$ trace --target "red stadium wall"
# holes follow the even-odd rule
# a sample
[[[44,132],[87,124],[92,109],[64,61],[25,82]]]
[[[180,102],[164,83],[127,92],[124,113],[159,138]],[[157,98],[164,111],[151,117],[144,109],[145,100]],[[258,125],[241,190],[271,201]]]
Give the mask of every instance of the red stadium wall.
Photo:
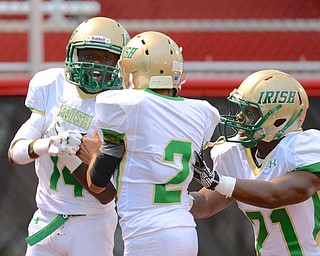
[[[191,97],[204,97],[208,98],[221,97],[225,97],[229,95],[229,93],[241,83],[241,80],[233,79],[214,79],[216,80],[208,79],[188,79],[184,85],[182,90],[179,94],[180,96]],[[30,79],[28,76],[23,78],[18,78],[0,79],[0,96],[25,96],[27,92],[28,84]],[[320,80],[302,79],[298,81],[303,85],[307,92],[309,96],[320,96]]]
[[[302,59],[311,61],[316,60],[320,60],[319,41],[319,33],[315,32],[268,32],[267,38],[265,32],[165,32],[171,37],[182,47],[185,61],[282,61],[298,61]],[[0,33],[0,38],[6,38],[6,41],[0,40],[0,49],[9,49],[1,53],[0,58],[0,62],[24,62],[28,60],[27,41],[27,33]],[[45,61],[50,62],[63,61],[65,58],[65,49],[71,33],[46,33],[44,38],[45,48]],[[130,31],[131,37],[142,31]],[[10,42],[10,48],[8,48],[8,42]],[[21,48],[22,44],[26,48]],[[279,52],[279,48],[284,49]],[[19,54],[16,53],[19,48]]]
[[[266,1],[262,0],[251,1],[247,0],[229,1],[220,1],[216,0],[206,1],[189,1],[177,0],[173,2],[169,0],[157,1],[150,0],[132,1],[106,1],[100,0],[101,10],[98,15],[113,18],[117,20],[129,20],[173,21],[172,28],[168,31],[163,31],[173,38],[184,48],[184,57],[186,61],[203,61],[207,60],[222,61],[277,61],[320,60],[319,44],[320,40],[319,31],[304,31],[292,29],[288,30],[279,28],[274,28],[252,31],[244,29],[240,31],[229,29],[225,31],[221,28],[217,31],[203,28],[198,30],[182,31],[175,29],[174,20],[197,21],[247,21],[275,22],[281,20],[290,22],[298,20],[320,19],[320,2],[315,0],[299,1],[282,0],[281,3],[277,0]],[[0,37],[5,40],[0,40],[0,49],[7,49],[0,54],[0,62],[19,61],[28,61],[28,41],[27,32],[0,33]],[[45,61],[63,61],[65,57],[65,48],[71,33],[61,32],[57,33],[45,33],[44,43],[45,47]],[[25,17],[5,16],[6,19],[26,19]],[[130,35],[133,36],[142,31],[134,30],[129,30]]]
[[[263,0],[247,0],[225,1],[218,0],[196,1],[176,0],[173,2],[169,0],[156,1],[152,0],[145,0],[135,1],[125,0],[112,2],[100,0],[101,8],[101,13],[113,18],[120,19],[208,19],[275,19],[284,17],[293,19],[300,18],[319,18],[319,8],[320,4],[318,0],[299,1],[285,0],[271,0],[267,1]]]

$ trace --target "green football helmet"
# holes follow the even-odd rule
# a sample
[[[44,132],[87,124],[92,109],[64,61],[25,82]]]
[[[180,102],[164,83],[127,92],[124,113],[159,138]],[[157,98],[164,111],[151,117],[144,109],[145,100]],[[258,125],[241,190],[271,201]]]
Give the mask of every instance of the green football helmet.
[[[120,56],[124,47],[130,39],[130,37],[128,33],[122,25],[112,19],[101,17],[95,17],[82,22],[73,32],[66,48],[65,75],[67,80],[71,83],[81,88],[84,92],[92,94],[95,93],[110,89],[117,89],[122,88],[122,79],[119,73],[120,71],[118,65],[112,66],[102,64],[93,62],[80,62],[78,59],[78,50],[88,48],[93,49],[106,50]],[[101,79],[97,80],[97,76],[101,77]]]
[[[238,89],[233,90],[228,98],[230,110],[228,115],[222,115],[219,126],[220,134],[225,137],[226,141],[238,142],[249,148],[253,147],[260,141],[270,142],[281,138],[290,132],[301,130],[309,105],[307,93],[298,81],[286,73],[276,70],[263,70],[254,73],[247,77],[241,84]]]

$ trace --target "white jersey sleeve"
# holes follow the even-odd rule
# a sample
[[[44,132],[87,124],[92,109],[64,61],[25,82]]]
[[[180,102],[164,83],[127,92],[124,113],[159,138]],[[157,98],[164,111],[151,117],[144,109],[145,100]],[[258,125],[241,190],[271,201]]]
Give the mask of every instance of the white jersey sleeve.
[[[97,96],[96,110],[97,124],[101,127],[107,126],[109,129],[117,132],[123,134],[130,128],[128,118],[132,119],[131,114],[135,114],[140,111],[134,108],[138,103],[142,94],[136,93],[140,91],[131,91],[134,93],[122,93],[122,91],[107,91]],[[189,109],[189,113],[195,120],[194,126],[199,125],[198,120],[201,120],[201,126],[205,127],[203,135],[203,147],[211,140],[214,131],[220,119],[220,112],[208,102],[204,100],[183,99],[191,104],[190,105],[195,104],[195,107]],[[144,123],[149,119],[146,115]],[[195,117],[200,114],[203,116]],[[193,124],[189,121],[191,126]]]
[[[108,121],[108,129],[115,131],[119,133],[125,133],[127,129],[128,122],[126,112],[119,101],[117,99],[116,93],[112,93],[108,92],[101,93],[101,94],[97,96],[96,111],[97,126],[101,127],[105,127],[104,123]],[[127,100],[124,97],[123,100]]]
[[[50,92],[53,88],[52,84],[54,84],[57,74],[57,73],[53,71],[58,71],[58,69],[51,69],[52,72],[44,71],[35,74],[35,76],[31,79],[29,84],[27,96],[25,101],[25,105],[33,111],[39,112],[43,114],[46,112],[48,101],[49,103],[48,99],[50,96]]]
[[[310,129],[302,132],[291,133],[286,136],[288,141],[287,145],[287,149],[289,165],[295,166],[295,170],[303,170],[313,172],[320,172],[320,131],[314,129]]]

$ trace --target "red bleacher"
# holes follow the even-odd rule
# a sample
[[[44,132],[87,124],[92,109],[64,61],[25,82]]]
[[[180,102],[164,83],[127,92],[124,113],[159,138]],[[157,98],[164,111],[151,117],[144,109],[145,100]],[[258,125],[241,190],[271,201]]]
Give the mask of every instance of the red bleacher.
[[[197,31],[193,30],[187,31],[161,31],[172,37],[182,47],[185,61],[305,61],[320,61],[319,45],[320,41],[320,31],[297,31],[293,30],[283,31],[277,30],[251,31],[238,31],[230,29],[226,31]],[[137,20],[154,19],[167,21],[176,19],[183,20],[196,20],[200,21],[209,20],[273,20],[320,19],[320,1],[306,1],[274,0],[267,1],[263,0],[247,1],[249,0],[225,1],[212,0],[208,1],[186,1],[180,0],[172,1],[166,0],[158,1],[150,0],[132,1],[128,0],[122,1],[106,1],[100,0],[101,8],[100,16],[104,16],[120,20]],[[28,58],[28,36],[27,31],[24,33],[20,32],[8,33],[0,32],[0,47],[2,51],[0,55],[0,62],[26,62]],[[45,62],[63,62],[65,58],[65,48],[71,33],[64,32],[58,33],[45,33],[44,43],[45,47]],[[203,94],[203,89],[208,93],[214,84],[216,92],[211,91],[208,95],[215,96],[219,87],[229,88],[240,81],[200,80],[189,80],[185,87],[185,93],[189,95],[188,88],[193,88],[193,94]],[[20,82],[24,85],[18,94],[25,93],[26,78],[15,82],[9,81],[9,84]],[[313,81],[309,79],[305,81],[313,93],[316,91]],[[129,30],[130,35],[133,36],[141,31]],[[1,80],[0,88],[6,88]],[[5,16],[11,18],[18,18],[15,16]],[[226,94],[224,89],[222,93],[217,94]],[[25,18],[20,15],[19,19]]]
[[[127,0],[112,2],[100,0],[101,8],[101,14],[117,19],[281,19],[285,18],[288,19],[303,18],[307,19],[314,18],[319,18],[320,8],[320,2],[316,0],[311,1],[273,0],[246,0],[224,1],[219,0],[195,1],[177,0],[173,1],[169,0],[156,1],[152,0],[140,0],[140,2]]]
[[[255,31],[198,31],[187,32],[177,31],[164,31],[178,42],[184,49],[184,57],[186,61],[201,61],[205,60],[226,61],[262,61],[277,60],[281,61],[316,60],[320,60],[319,44],[320,40],[319,32],[277,31],[270,30],[261,32]],[[117,20],[143,19],[155,19],[166,20],[171,19],[220,20],[255,19],[259,20],[292,19],[311,19],[320,17],[320,1],[297,1],[293,4],[291,0],[273,0],[267,1],[263,0],[249,1],[245,0],[231,1],[186,1],[178,0],[173,2],[168,0],[159,1],[145,0],[137,2],[128,0],[124,1],[106,1],[100,0],[101,11],[99,15],[113,18]],[[7,49],[0,54],[0,62],[19,61],[26,61],[28,57],[27,31],[23,33],[1,33],[0,48]],[[65,57],[65,47],[71,33],[45,33],[45,61],[63,61]],[[129,31],[132,36],[142,31]]]
[[[188,79],[186,83],[183,86],[183,90],[179,94],[180,96],[189,97],[202,97],[206,98],[215,97],[226,97],[233,89],[238,87],[242,80],[236,79]],[[0,79],[0,96],[25,96],[27,92],[28,84],[31,77],[25,76],[26,77]],[[320,90],[319,81],[312,79],[300,79],[299,82],[303,85],[307,92],[309,96],[320,96]]]
[[[167,34],[173,38],[183,48],[184,60],[189,61],[279,61],[320,60],[319,41],[319,33],[313,32],[269,32],[267,36],[265,32],[194,32],[168,32]],[[23,33],[0,33],[0,37],[7,40],[0,40],[0,49],[7,49],[0,54],[0,62],[26,61],[28,57],[27,34]],[[65,47],[70,37],[70,33],[47,33],[45,36],[45,61],[63,61],[65,57]],[[139,32],[131,32],[132,36]],[[10,48],[8,48],[8,42],[10,42]]]

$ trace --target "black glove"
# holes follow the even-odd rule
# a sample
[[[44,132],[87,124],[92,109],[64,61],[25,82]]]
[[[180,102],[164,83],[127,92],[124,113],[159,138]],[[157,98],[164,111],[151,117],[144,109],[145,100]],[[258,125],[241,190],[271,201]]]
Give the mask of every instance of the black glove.
[[[213,190],[215,189],[215,188],[218,184],[220,179],[219,174],[215,171],[213,171],[209,168],[207,166],[204,160],[203,159],[203,155],[198,154],[195,150],[194,153],[196,160],[195,164],[193,164],[194,170],[194,176],[193,176],[196,181],[206,188]]]

